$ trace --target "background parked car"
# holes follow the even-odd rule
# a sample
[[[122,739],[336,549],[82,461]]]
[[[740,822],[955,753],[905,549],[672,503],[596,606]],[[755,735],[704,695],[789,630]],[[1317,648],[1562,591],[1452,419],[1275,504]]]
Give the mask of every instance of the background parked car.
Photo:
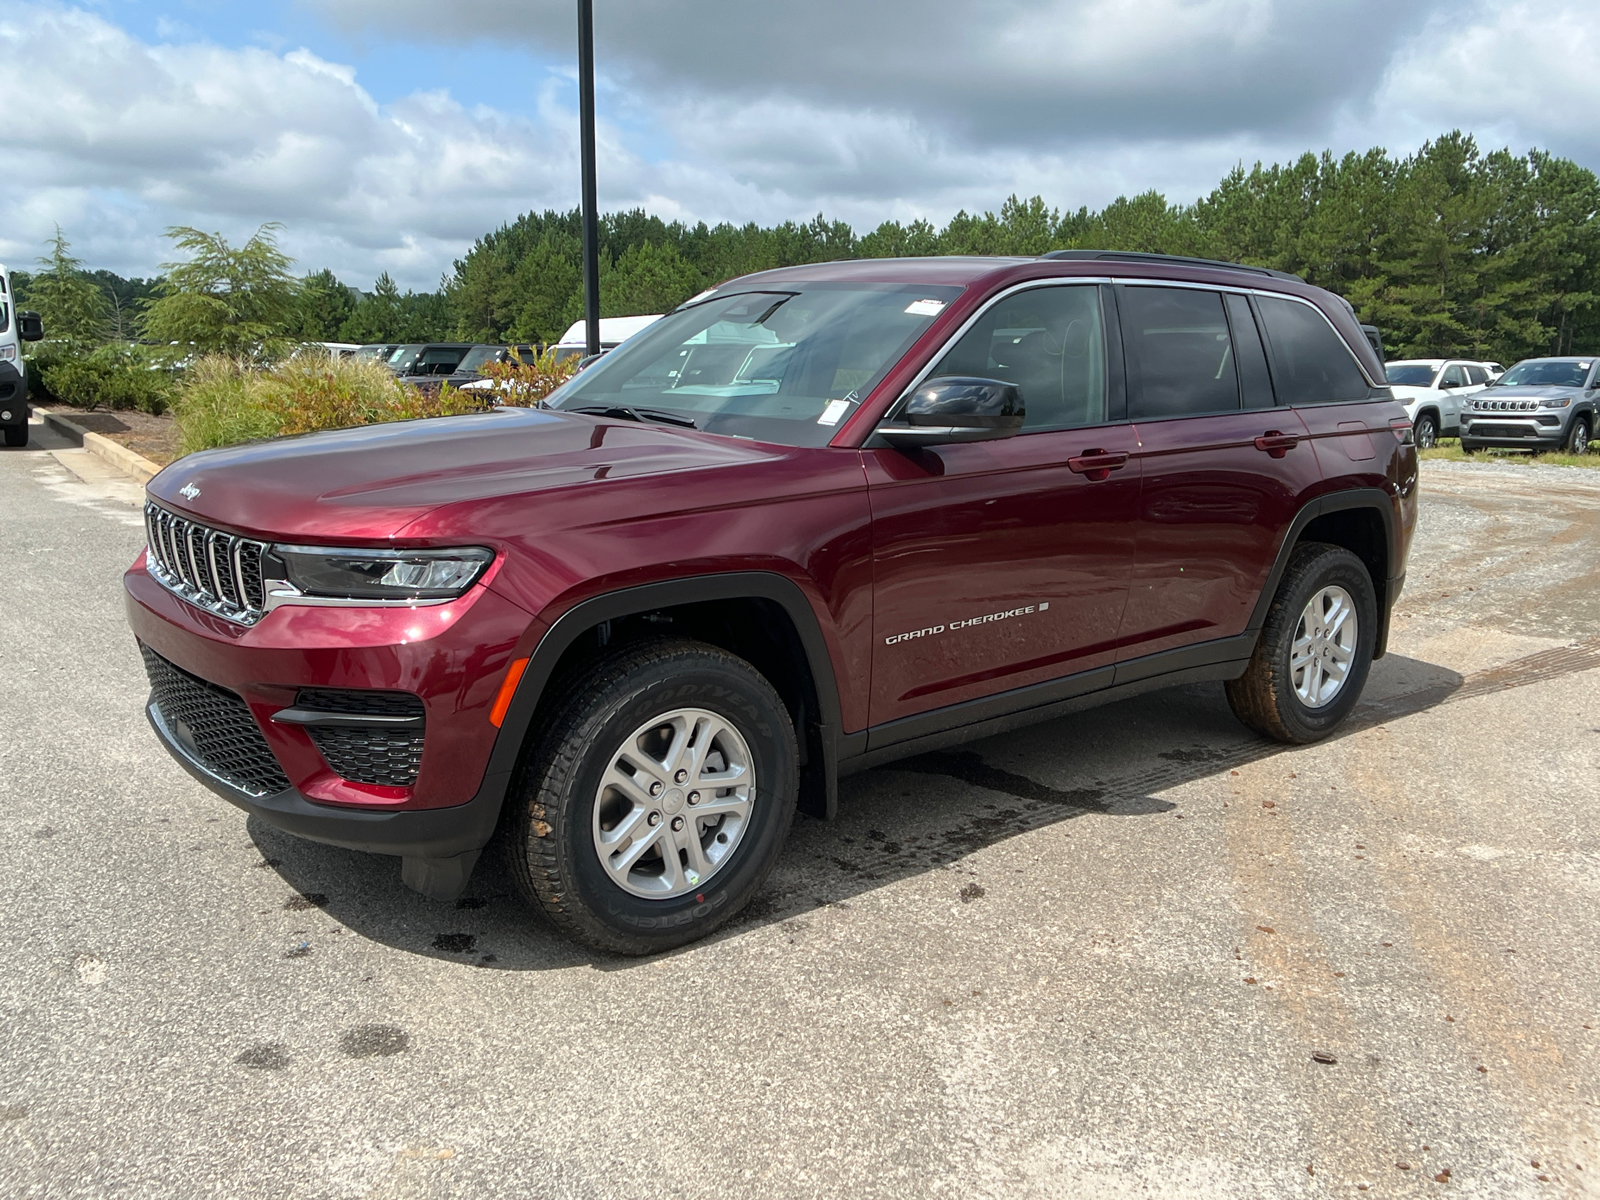
[[[1466,399],[1462,416],[1461,447],[1467,454],[1484,447],[1521,448],[1537,453],[1560,448],[1574,454],[1587,454],[1596,426],[1596,413],[1600,400],[1600,357],[1566,357],[1522,360],[1503,374],[1491,387]]]
[[[475,343],[435,343],[431,344],[410,344],[397,347],[387,360],[388,367],[404,380],[448,377],[456,369],[468,352],[474,348]]]
[[[1420,450],[1432,447],[1440,436],[1455,436],[1459,434],[1462,396],[1483,390],[1491,380],[1483,363],[1465,360],[1415,359],[1393,361],[1386,364],[1386,371],[1391,390],[1413,420],[1415,440]]]
[[[483,379],[482,367],[490,363],[507,362],[514,355],[526,363],[533,360],[541,348],[530,344],[520,344],[515,346],[495,345],[477,345],[472,348],[445,380],[458,388]]]
[[[400,344],[366,344],[358,347],[352,356],[359,361],[373,361],[385,363],[394,352],[400,348]]]
[[[5,267],[0,264],[0,429],[7,447],[26,446],[29,438],[28,421],[30,413],[26,367],[22,354],[22,342],[40,341],[43,337],[43,327],[38,313],[15,311],[10,277]]]
[[[602,353],[613,349],[650,324],[661,319],[661,314],[608,318],[602,318],[599,322],[600,342]],[[566,331],[555,345],[556,361],[561,362],[572,356],[584,356],[587,352],[587,337],[586,322],[579,320]]]

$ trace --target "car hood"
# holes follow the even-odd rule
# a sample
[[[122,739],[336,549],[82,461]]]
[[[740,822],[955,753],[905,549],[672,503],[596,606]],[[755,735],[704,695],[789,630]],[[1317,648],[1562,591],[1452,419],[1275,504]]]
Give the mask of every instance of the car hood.
[[[1581,394],[1582,389],[1569,386],[1543,385],[1537,386],[1526,386],[1514,385],[1489,387],[1475,394],[1475,398],[1487,400],[1501,399],[1516,400],[1575,397]]]
[[[778,449],[665,426],[543,410],[504,408],[466,416],[393,423],[281,439],[189,455],[160,472],[147,487],[154,500],[206,522],[249,535],[320,542],[389,539],[429,511],[448,504],[595,484],[600,481],[743,464],[776,456]]]

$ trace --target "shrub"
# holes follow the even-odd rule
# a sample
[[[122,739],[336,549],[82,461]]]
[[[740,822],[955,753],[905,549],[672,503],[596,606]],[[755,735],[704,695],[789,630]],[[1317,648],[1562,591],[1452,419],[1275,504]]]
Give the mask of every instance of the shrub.
[[[428,393],[406,386],[380,364],[349,359],[294,358],[268,371],[255,368],[246,360],[209,355],[190,369],[174,407],[184,453],[277,436],[353,427],[391,421],[464,414],[485,409],[493,404],[493,397],[451,390]]]
[[[181,451],[187,453],[270,437],[280,432],[281,422],[269,403],[267,377],[242,362],[225,356],[209,356],[199,360],[187,371],[172,410],[179,426]]]
[[[504,405],[522,407],[539,407],[547,397],[576,373],[581,356],[571,355],[558,362],[555,349],[551,347],[527,360],[521,359],[514,350],[508,362],[484,364],[479,370],[485,379],[493,381],[496,401]],[[455,395],[472,395],[447,388],[443,391]]]
[[[135,409],[158,415],[167,409],[176,390],[174,374],[159,353],[125,343],[106,343],[87,353],[64,342],[45,343],[28,358],[41,398],[85,409],[104,408],[118,410]]]

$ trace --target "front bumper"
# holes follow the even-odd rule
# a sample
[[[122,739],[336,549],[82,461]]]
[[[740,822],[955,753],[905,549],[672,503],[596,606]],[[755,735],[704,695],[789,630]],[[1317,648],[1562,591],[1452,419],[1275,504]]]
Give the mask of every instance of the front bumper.
[[[278,607],[253,626],[239,626],[186,603],[149,575],[143,554],[124,577],[127,617],[138,642],[184,673],[232,693],[243,701],[290,786],[259,796],[223,779],[173,731],[152,699],[146,712],[161,743],[195,778],[225,799],[286,832],[333,845],[418,859],[447,858],[479,850],[492,834],[510,773],[487,771],[499,732],[488,716],[516,648],[534,623],[525,611],[481,585],[450,605],[416,608]],[[343,779],[332,769],[305,726],[272,720],[274,714],[293,707],[302,688],[400,691],[420,697],[425,714],[423,749],[410,787],[375,786]]]
[[[7,361],[0,361],[0,426],[26,425],[31,414],[26,377],[16,365]]]
[[[1547,423],[1553,414],[1544,414],[1544,422],[1532,414],[1518,415],[1485,413],[1473,415],[1463,420],[1460,432],[1461,440],[1477,446],[1501,448],[1556,449],[1562,444],[1566,435],[1567,421],[1563,417],[1554,425]]]

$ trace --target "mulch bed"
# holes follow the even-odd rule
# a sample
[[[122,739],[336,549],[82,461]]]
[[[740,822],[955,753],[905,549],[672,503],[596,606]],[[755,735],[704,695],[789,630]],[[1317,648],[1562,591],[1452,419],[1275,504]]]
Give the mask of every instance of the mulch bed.
[[[56,403],[46,407],[89,431],[103,435],[163,467],[180,456],[180,435],[175,421],[169,416],[155,416],[137,411],[88,411]]]

